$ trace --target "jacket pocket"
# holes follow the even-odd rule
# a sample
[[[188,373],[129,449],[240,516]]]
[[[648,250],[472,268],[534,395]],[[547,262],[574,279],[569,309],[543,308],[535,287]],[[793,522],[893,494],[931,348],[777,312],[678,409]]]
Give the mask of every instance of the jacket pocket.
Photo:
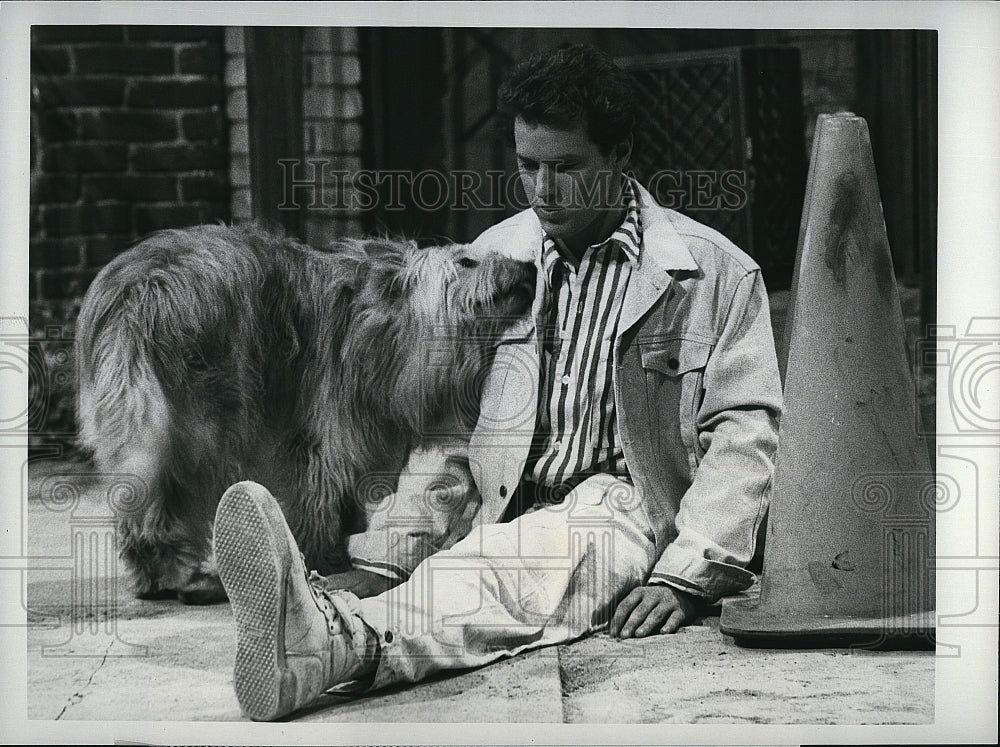
[[[666,376],[679,376],[689,372],[704,369],[713,346],[699,340],[684,338],[672,338],[660,340],[639,341],[643,369],[658,371]]]
[[[670,408],[675,408],[682,443],[687,454],[692,477],[703,455],[697,435],[697,412],[703,396],[704,374],[713,346],[700,340],[679,337],[639,341],[642,368],[646,371],[647,390],[659,406],[669,410],[663,414],[668,415]]]

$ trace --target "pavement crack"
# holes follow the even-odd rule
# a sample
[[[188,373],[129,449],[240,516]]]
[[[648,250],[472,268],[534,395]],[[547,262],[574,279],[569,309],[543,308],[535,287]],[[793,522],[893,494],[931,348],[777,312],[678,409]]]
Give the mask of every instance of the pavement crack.
[[[114,644],[114,638],[109,643],[100,662],[97,666],[91,673],[86,683],[76,692],[72,694],[55,719],[56,720],[61,719],[68,709],[82,701],[85,695],[85,691],[92,685],[95,675],[99,672],[106,662],[111,648]]]

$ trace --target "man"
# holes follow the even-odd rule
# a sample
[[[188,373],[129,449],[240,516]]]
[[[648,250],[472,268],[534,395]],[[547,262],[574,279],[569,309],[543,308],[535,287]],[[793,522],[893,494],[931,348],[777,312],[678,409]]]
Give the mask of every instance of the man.
[[[442,669],[476,666],[532,648],[561,643],[604,628],[621,638],[673,632],[696,616],[700,606],[748,587],[753,577],[746,569],[768,501],[781,398],[766,296],[758,266],[720,234],[657,204],[645,189],[624,174],[631,150],[636,103],[626,75],[606,56],[591,47],[577,46],[531,57],[515,69],[500,90],[501,109],[511,120],[519,171],[531,208],[486,231],[473,246],[535,259],[540,269],[534,317],[513,329],[501,343],[484,384],[478,425],[466,447],[414,454],[399,490],[429,471],[449,481],[441,493],[463,498],[440,511],[428,530],[386,541],[386,517],[372,514],[368,531],[350,544],[356,570],[328,580],[308,576],[276,502],[262,486],[242,482],[226,492],[217,515],[216,538],[220,574],[232,601],[239,635],[235,685],[240,704],[253,719],[273,719],[307,704],[328,688],[347,683],[370,688],[419,679]]]

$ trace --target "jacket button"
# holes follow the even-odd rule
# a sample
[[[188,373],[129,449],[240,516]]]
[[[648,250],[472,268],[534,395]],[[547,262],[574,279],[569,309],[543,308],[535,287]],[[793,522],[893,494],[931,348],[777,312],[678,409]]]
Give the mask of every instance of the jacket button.
[[[677,369],[679,366],[679,359],[672,357],[668,359],[667,364],[671,369]]]
[[[383,637],[386,643],[392,643],[394,636],[391,630],[386,630]]]
[[[499,494],[501,498],[506,497],[507,493],[507,488],[505,485],[501,485],[499,489]]]

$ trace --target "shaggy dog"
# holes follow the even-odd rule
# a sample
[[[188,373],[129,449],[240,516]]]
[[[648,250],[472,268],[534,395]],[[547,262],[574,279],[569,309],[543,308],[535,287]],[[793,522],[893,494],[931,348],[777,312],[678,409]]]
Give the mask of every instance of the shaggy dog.
[[[349,568],[342,537],[365,528],[356,488],[367,475],[400,472],[410,450],[454,426],[471,428],[479,398],[476,386],[500,334],[529,309],[534,291],[535,266],[492,254],[474,258],[461,246],[421,249],[412,244],[379,239],[347,242],[324,253],[255,227],[206,226],[157,233],[109,263],[89,286],[77,326],[78,404],[82,446],[92,451],[99,470],[136,475],[146,485],[145,498],[134,510],[118,512],[119,545],[141,599],[176,595],[189,604],[225,599],[212,565],[212,522],[220,496],[231,483],[249,478],[268,486],[278,498],[309,566],[325,574]]]

